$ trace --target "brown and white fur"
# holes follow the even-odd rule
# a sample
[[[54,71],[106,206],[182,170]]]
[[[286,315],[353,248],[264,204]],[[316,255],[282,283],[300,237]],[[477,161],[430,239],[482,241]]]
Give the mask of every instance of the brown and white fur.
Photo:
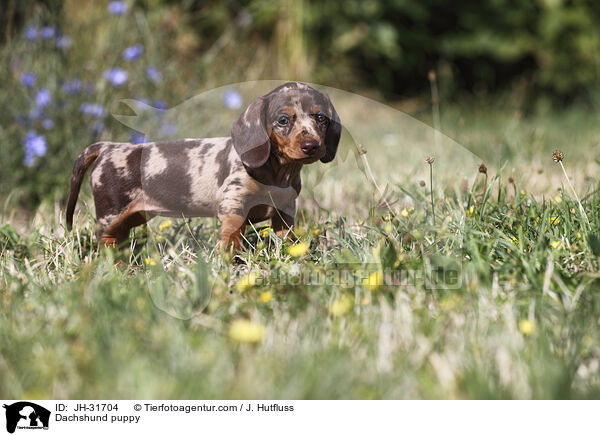
[[[272,228],[281,235],[286,233],[294,223],[295,203],[301,188],[300,171],[303,165],[321,161],[325,163],[334,159],[341,134],[340,120],[328,96],[302,83],[290,82],[278,87],[251,103],[233,125],[230,137],[173,140],[140,144],[101,142],[89,146],[77,159],[74,166],[67,208],[67,228],[71,231],[75,205],[86,170],[91,167],[90,182],[96,209],[98,239],[108,246],[118,246],[128,239],[130,229],[146,222],[154,216],[185,217],[217,216],[221,222],[221,241],[227,248],[231,243],[235,249],[240,248],[242,235],[248,222],[257,222],[272,218]]]

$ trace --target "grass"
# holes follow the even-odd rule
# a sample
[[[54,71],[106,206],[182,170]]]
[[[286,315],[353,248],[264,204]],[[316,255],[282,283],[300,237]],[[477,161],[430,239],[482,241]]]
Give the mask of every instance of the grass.
[[[523,114],[517,96],[447,105],[433,80],[433,110],[423,99],[411,110],[413,118],[357,94],[328,89],[345,126],[343,144],[333,164],[306,167],[295,233],[301,241],[292,248],[262,226],[246,232],[248,250],[235,258],[216,252],[217,224],[214,219],[152,221],[147,229],[137,229],[132,247],[121,252],[95,248],[93,209],[88,189],[82,195],[74,233],[66,233],[62,206],[73,159],[85,146],[97,140],[131,140],[133,134],[109,113],[124,114],[138,132],[157,136],[158,118],[132,117],[118,101],[129,98],[170,107],[161,122],[177,121],[176,137],[208,136],[209,131],[225,135],[241,109],[225,108],[220,87],[234,83],[246,102],[275,86],[271,81],[254,86],[249,81],[266,77],[300,76],[307,63],[293,26],[283,26],[269,45],[248,37],[243,29],[219,35],[215,44],[196,40],[178,5],[147,12],[133,5],[124,16],[111,16],[105,5],[68,1],[61,20],[45,9],[33,11],[27,26],[55,24],[58,33],[72,36],[72,47],[60,49],[53,38],[28,40],[19,34],[6,43],[0,56],[9,67],[0,76],[8,85],[0,90],[0,138],[7,146],[0,148],[0,195],[4,204],[0,218],[0,398],[600,398],[599,267],[600,241],[595,233],[599,227],[598,169],[597,110],[576,109]],[[29,168],[23,165],[28,131],[44,136],[48,146]],[[129,73],[125,86],[110,86],[104,72],[118,66]],[[550,156],[557,147],[565,152],[564,167],[574,184],[574,191]],[[133,62],[122,58],[125,48],[142,43],[144,54]],[[36,99],[42,88],[50,91],[51,101],[41,109]],[[163,81],[153,80],[146,71],[149,66],[159,67]],[[96,115],[83,112],[82,104],[102,105]],[[66,91],[64,85],[80,79],[82,89]],[[38,77],[34,85],[23,84],[24,72]],[[433,167],[424,162],[428,154],[436,158]],[[429,123],[449,136],[444,137],[427,127]],[[477,171],[482,161],[488,166],[485,175]],[[25,209],[43,199],[38,210]],[[280,57],[294,52],[294,60]]]
[[[516,182],[498,184],[498,177],[478,178],[472,189],[436,196],[437,225],[430,224],[429,189],[409,186],[415,197],[415,208],[397,214],[375,213],[363,223],[347,218],[320,217],[304,209],[296,231],[304,245],[292,250],[267,229],[247,232],[249,250],[235,258],[215,252],[216,223],[210,219],[172,222],[159,219],[138,232],[132,249],[120,252],[92,249],[93,219],[84,217],[75,234],[65,234],[59,210],[46,203],[20,235],[9,225],[2,226],[2,250],[0,260],[0,396],[14,398],[536,398],[599,398],[600,380],[597,369],[600,350],[597,252],[591,249],[577,203],[566,191],[554,199],[539,201],[517,187]],[[305,284],[297,277],[337,272],[346,281],[356,276],[355,282]],[[581,200],[594,230],[599,227],[598,196],[592,193]],[[449,277],[453,289],[429,289],[433,277]],[[386,284],[400,271],[411,271],[399,286]]]

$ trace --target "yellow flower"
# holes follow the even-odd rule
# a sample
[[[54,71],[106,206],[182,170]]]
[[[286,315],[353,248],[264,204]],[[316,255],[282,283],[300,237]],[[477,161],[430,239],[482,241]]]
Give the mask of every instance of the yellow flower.
[[[172,222],[171,220],[167,220],[163,222],[159,225],[159,230],[162,231],[166,230],[167,229],[172,226]]]
[[[232,322],[229,331],[229,338],[234,341],[242,343],[257,343],[263,340],[265,330],[265,326],[243,319],[237,319]]]
[[[266,292],[261,293],[260,297],[260,301],[264,303],[267,303],[271,301],[272,299],[272,293],[268,291]]]
[[[347,295],[344,295],[331,303],[329,307],[329,313],[336,317],[344,316],[353,308],[354,304],[354,299]]]
[[[562,248],[562,242],[556,240],[552,240],[550,244],[554,249],[561,248]]]
[[[409,215],[409,211],[406,209],[402,209],[401,214],[402,217],[407,218]]]
[[[302,242],[291,246],[287,249],[288,253],[293,257],[300,257],[307,253],[309,246],[307,243]]]
[[[522,334],[526,335],[530,335],[534,333],[535,329],[535,324],[530,321],[526,319],[519,321],[518,327]]]
[[[20,396],[22,400],[32,401],[41,400],[46,400],[52,397],[43,391],[39,390],[30,390],[25,392]]]
[[[549,219],[549,223],[552,225],[556,225],[560,223],[560,217],[555,216],[551,216]]]
[[[157,263],[155,259],[151,258],[145,258],[144,261],[145,264],[150,266],[154,266],[158,264]]]
[[[372,272],[368,277],[363,280],[363,285],[368,289],[371,291],[376,291],[382,284],[383,286],[384,277],[382,272],[378,271],[374,272]]]
[[[268,226],[261,230],[260,235],[263,238],[265,238],[269,236],[270,232],[273,232],[273,229],[270,227]]]
[[[234,284],[234,288],[240,293],[244,293],[255,285],[257,280],[259,276],[258,272],[254,271],[242,277]]]
[[[466,215],[468,216],[472,216],[474,215],[476,211],[474,206],[470,206],[468,210],[466,210]]]
[[[554,202],[558,204],[562,203],[562,197],[560,195],[556,195],[554,198]]]
[[[579,232],[576,232],[576,235],[577,239],[582,239],[582,235],[581,232],[577,231]]]

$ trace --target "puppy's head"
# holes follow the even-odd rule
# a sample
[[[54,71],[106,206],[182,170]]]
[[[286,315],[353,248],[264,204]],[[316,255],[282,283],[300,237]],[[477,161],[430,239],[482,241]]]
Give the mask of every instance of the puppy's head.
[[[339,118],[328,96],[304,84],[297,82],[290,82],[276,88],[264,96],[257,98],[235,122],[232,129],[232,138],[234,146],[245,165],[251,168],[257,168],[264,164],[272,153],[276,154],[281,161],[308,164],[316,161],[329,162],[335,157],[341,133],[341,126]]]

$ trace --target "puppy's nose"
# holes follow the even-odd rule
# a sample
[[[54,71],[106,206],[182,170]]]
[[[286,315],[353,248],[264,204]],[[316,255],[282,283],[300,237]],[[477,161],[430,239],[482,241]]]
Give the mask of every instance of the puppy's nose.
[[[319,143],[317,140],[313,139],[305,139],[300,142],[300,147],[302,151],[306,154],[310,156],[316,153],[319,147]]]

